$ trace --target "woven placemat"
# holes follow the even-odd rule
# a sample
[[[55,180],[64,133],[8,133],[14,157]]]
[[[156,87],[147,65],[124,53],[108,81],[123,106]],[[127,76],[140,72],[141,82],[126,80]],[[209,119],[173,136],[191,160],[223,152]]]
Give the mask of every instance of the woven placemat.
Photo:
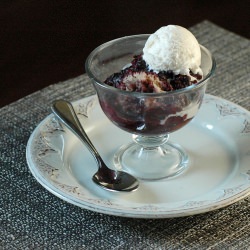
[[[31,133],[39,123],[43,119],[50,113],[50,105],[53,100],[63,98],[73,101],[94,93],[93,88],[85,74],[76,78],[52,85],[3,108],[0,111],[0,173],[0,249],[116,249],[250,249],[250,196],[228,207],[207,213],[188,217],[155,220],[143,219],[134,219],[105,215],[79,208],[56,197],[42,187],[31,174],[27,166],[25,154],[27,142]],[[250,74],[250,67],[249,63],[250,53],[250,41],[221,28],[205,20],[191,28],[197,39],[213,53],[217,62],[216,75],[211,79],[207,92],[234,102],[250,110]]]

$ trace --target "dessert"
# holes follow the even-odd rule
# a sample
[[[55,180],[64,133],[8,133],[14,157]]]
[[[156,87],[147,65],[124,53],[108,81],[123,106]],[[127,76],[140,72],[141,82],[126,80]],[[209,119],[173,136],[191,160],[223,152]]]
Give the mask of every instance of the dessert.
[[[119,72],[114,73],[105,80],[105,83],[116,88],[129,91],[144,92],[148,93],[153,92],[157,93],[167,91],[171,91],[187,87],[198,82],[198,81],[202,79],[202,71],[200,67],[201,61],[201,56],[200,47],[196,39],[190,31],[182,27],[174,25],[170,25],[161,28],[151,35],[149,37],[143,49],[143,53],[139,55],[135,55],[130,65]]]
[[[206,48],[199,44],[192,34],[182,27],[171,25],[160,29],[150,36],[145,34],[122,37],[108,42],[101,45],[91,52],[86,62],[86,70],[97,92],[99,103],[107,118],[118,127],[133,134],[133,142],[122,146],[115,154],[113,159],[115,167],[120,170],[124,170],[139,178],[147,180],[155,180],[178,175],[188,166],[188,156],[182,146],[168,141],[169,134],[181,128],[191,121],[200,108],[209,78],[213,74],[215,67],[215,62],[210,53]],[[182,131],[177,138],[194,138],[184,136],[186,132]],[[116,140],[116,138],[110,138],[111,142]],[[186,141],[186,145],[191,142]]]
[[[200,47],[195,37],[186,29],[175,25],[171,25],[161,28],[153,34],[149,36],[141,53],[134,56],[131,62],[120,70],[120,72],[116,72],[107,77],[104,83],[118,89],[123,90],[124,94],[120,93],[116,95],[112,91],[105,96],[99,98],[102,109],[112,122],[124,130],[137,134],[154,136],[157,135],[164,135],[174,131],[182,127],[186,124],[194,117],[200,106],[205,90],[184,93],[172,94],[165,93],[173,93],[198,83],[204,77],[200,67],[201,61],[201,52]],[[139,92],[143,94],[136,96],[124,93],[125,92]],[[154,95],[154,93],[159,94],[161,96]]]

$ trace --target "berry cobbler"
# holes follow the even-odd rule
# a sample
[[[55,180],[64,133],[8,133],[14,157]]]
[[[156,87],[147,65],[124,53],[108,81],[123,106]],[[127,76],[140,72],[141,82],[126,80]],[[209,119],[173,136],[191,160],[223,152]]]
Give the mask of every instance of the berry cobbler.
[[[153,34],[149,36],[142,51],[138,54],[133,56],[129,62],[118,72],[113,73],[104,80],[105,85],[124,91],[116,96],[113,92],[107,92],[105,98],[99,98],[103,110],[113,123],[129,132],[145,135],[163,135],[174,131],[182,127],[192,119],[196,113],[200,105],[204,93],[196,92],[192,94],[179,93],[184,89],[197,84],[203,79],[203,73],[200,67],[201,61],[201,54],[200,47],[196,39],[191,32],[179,26],[171,25],[161,28]],[[141,93],[142,97],[139,98],[132,94],[124,94],[132,92]],[[190,95],[201,95],[194,97],[190,97]],[[171,94],[175,92],[179,94]]]
[[[106,84],[122,90],[149,93],[158,93],[166,91],[171,91],[181,89],[192,85],[197,83],[203,78],[199,73],[195,74],[190,70],[190,76],[186,75],[180,74],[175,75],[173,71],[170,70],[166,71],[161,71],[157,73],[152,70],[149,70],[149,66],[147,65],[141,54],[141,55],[136,55],[132,61],[130,66],[124,69],[117,73],[115,73],[110,76],[104,81]]]

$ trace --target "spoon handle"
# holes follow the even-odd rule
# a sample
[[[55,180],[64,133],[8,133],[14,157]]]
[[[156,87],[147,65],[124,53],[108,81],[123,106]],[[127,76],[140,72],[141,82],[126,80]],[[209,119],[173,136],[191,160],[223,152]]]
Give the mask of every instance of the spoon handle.
[[[59,118],[61,122],[69,128],[75,135],[79,137],[89,149],[92,154],[99,162],[102,161],[100,156],[98,152],[90,140],[83,128],[77,116],[71,103],[67,101],[63,100],[58,100],[53,103],[51,108],[54,114]]]

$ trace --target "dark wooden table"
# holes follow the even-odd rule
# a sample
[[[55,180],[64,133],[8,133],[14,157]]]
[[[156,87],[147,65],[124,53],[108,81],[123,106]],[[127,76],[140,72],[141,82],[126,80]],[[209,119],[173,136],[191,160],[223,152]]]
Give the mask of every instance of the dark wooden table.
[[[166,1],[154,0],[143,1],[133,0],[108,0],[104,1],[98,0],[87,1],[49,0],[34,1],[30,0],[0,1],[0,20],[1,24],[0,33],[0,108],[16,100],[51,84],[77,76],[85,72],[84,63],[87,56],[94,48],[102,43],[122,36],[143,33],[152,33],[160,27],[169,24],[178,24],[187,28],[205,19],[209,20],[231,31],[248,38],[250,37],[249,22],[249,1],[245,0],[237,1],[209,1],[191,0],[187,1],[179,0],[170,0]]]

